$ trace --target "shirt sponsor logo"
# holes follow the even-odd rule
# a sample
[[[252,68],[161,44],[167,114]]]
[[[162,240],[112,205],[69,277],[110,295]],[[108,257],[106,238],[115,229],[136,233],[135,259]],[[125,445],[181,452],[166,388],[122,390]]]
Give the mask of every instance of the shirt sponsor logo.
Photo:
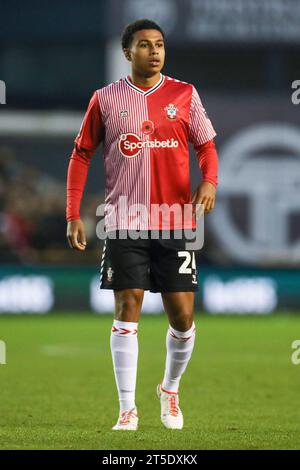
[[[122,134],[119,141],[118,146],[119,150],[124,157],[130,158],[135,157],[139,155],[142,149],[149,148],[178,148],[179,142],[173,138],[165,140],[158,140],[158,139],[142,141],[139,136],[133,133],[128,133],[126,134]]]

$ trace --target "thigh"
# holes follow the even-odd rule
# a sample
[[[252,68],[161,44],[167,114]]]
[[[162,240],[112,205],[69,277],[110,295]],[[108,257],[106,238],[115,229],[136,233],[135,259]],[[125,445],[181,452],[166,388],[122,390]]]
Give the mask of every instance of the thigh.
[[[151,240],[151,253],[150,272],[151,292],[193,292],[198,290],[197,274],[195,252],[191,250],[186,250],[186,238],[176,239],[171,232],[171,238],[166,240],[161,238],[157,240]]]
[[[150,279],[149,275],[150,269],[150,251],[149,240],[140,239],[134,240],[129,238],[123,239],[117,239],[107,238],[104,245],[100,270],[100,287],[106,289],[120,290],[129,289],[141,289],[148,290],[150,286]]]

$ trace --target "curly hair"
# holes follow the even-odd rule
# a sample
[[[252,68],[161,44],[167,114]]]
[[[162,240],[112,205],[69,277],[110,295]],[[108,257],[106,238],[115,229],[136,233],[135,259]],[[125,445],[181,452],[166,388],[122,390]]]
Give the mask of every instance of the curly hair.
[[[159,25],[152,21],[147,19],[141,19],[127,25],[124,30],[121,38],[122,48],[130,48],[130,47],[132,43],[134,33],[141,30],[148,29],[152,29],[160,31],[164,39],[165,37],[163,30],[162,30]]]

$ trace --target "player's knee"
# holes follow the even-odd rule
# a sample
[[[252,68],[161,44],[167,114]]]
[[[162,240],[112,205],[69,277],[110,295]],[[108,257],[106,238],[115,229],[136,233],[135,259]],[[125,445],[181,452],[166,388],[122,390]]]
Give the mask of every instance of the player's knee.
[[[188,310],[183,309],[173,316],[171,324],[174,328],[180,331],[186,331],[190,329],[192,327],[193,323],[193,312]]]
[[[141,307],[142,300],[141,298],[141,294],[134,291],[129,293],[127,292],[123,294],[119,295],[116,301],[116,319],[122,321],[136,321],[139,316]]]

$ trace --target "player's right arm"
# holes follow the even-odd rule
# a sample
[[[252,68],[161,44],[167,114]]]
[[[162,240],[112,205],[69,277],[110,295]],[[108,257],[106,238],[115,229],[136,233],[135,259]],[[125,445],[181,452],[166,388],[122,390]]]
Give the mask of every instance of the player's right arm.
[[[86,240],[84,224],[80,217],[80,207],[86,181],[90,160],[97,147],[104,137],[104,128],[102,120],[97,92],[95,92],[91,99],[79,132],[75,140],[75,145],[69,162],[67,178],[67,205],[66,209],[67,229],[67,239],[70,247],[81,251],[85,250],[87,244]]]

